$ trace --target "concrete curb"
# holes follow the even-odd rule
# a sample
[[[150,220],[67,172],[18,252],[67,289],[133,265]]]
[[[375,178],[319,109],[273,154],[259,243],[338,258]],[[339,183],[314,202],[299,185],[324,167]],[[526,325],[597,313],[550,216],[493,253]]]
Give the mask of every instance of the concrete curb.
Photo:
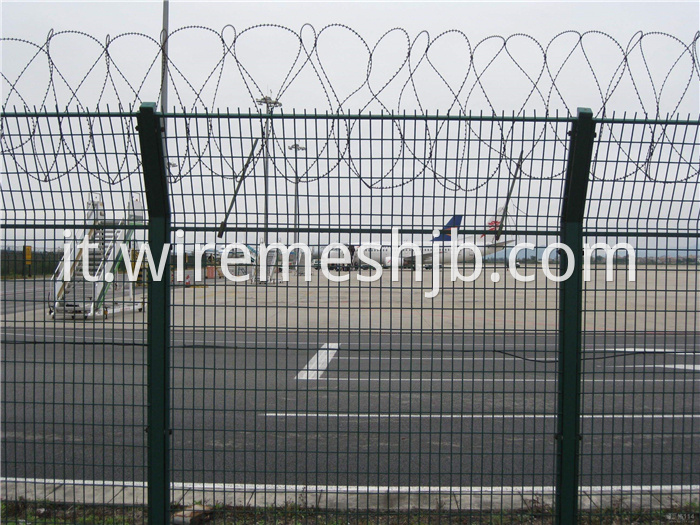
[[[171,483],[172,504],[187,506],[197,503],[208,505],[227,505],[239,507],[273,507],[291,504],[322,509],[392,511],[418,509],[422,510],[451,509],[456,511],[475,510],[527,510],[536,507],[550,507],[554,505],[555,491],[554,486],[490,487],[451,487],[323,486],[231,484]],[[142,506],[146,504],[147,483],[143,482],[3,478],[0,484],[2,501],[28,500],[70,504]],[[646,486],[602,486],[580,487],[579,508],[583,510],[593,510],[613,507],[631,509],[669,509],[691,504],[700,504],[700,485],[650,485]]]

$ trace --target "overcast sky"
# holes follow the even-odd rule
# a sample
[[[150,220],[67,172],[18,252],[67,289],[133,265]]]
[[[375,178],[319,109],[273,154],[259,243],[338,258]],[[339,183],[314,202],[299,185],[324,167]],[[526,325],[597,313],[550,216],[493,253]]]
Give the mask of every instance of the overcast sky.
[[[449,29],[461,29],[474,39],[496,34],[528,33],[538,37],[550,37],[564,29],[605,31],[624,39],[637,30],[668,32],[687,39],[697,30],[700,22],[698,2],[462,2],[237,2],[191,2],[170,0],[171,29],[189,25],[202,25],[217,28],[229,23],[239,28],[262,23],[274,23],[296,28],[307,22],[319,27],[331,23],[343,23],[356,28],[370,39],[393,27],[403,27],[414,33],[423,29],[435,33]],[[162,21],[162,3],[149,1],[115,2],[100,1],[68,2],[4,1],[2,3],[3,35],[37,39],[44,37],[49,30],[75,29],[95,34],[115,34],[130,31],[158,34]]]
[[[459,87],[469,66],[469,45],[474,53],[474,65],[481,71],[500,48],[500,41],[483,39],[495,35],[507,36],[523,33],[534,37],[543,48],[561,31],[602,31],[612,36],[624,49],[638,31],[670,33],[688,45],[700,27],[700,2],[686,2],[186,2],[170,0],[170,32],[186,26],[204,26],[220,32],[227,24],[239,32],[258,24],[279,24],[299,33],[304,24],[311,24],[317,32],[329,24],[344,24],[357,31],[371,48],[390,28],[403,28],[407,33],[394,32],[381,41],[372,57],[371,84],[376,90],[400,67],[402,71],[380,97],[382,104],[370,105],[369,110],[455,110],[450,92],[424,60],[416,75],[419,101],[405,94],[398,100],[407,78],[408,65],[402,65],[410,42],[414,42],[413,65],[428,41],[448,30],[460,30],[469,40],[455,33],[434,42],[428,58],[453,90]],[[162,25],[162,3],[146,1],[120,2],[64,2],[2,1],[2,33],[4,38],[15,37],[42,44],[50,31],[83,31],[101,42],[127,32],[143,33],[157,39]],[[690,55],[681,56],[682,47],[670,39],[649,37],[644,42],[644,57],[637,46],[628,63],[645,103],[639,104],[628,77],[616,88],[615,110],[654,112],[654,92],[661,93],[661,112],[697,113],[700,108],[697,75],[689,93],[682,96],[692,70]],[[306,66],[282,97],[285,109],[363,109],[371,98],[367,88],[345,100],[367,77],[368,54],[358,38],[347,30],[331,29],[319,41],[319,59],[339,100],[326,101],[313,70]],[[190,30],[178,33],[170,41],[169,56],[179,71],[171,81],[183,99],[170,95],[169,106],[192,107],[198,104],[179,72],[198,89],[204,88],[200,108],[250,107],[252,99],[229,55],[222,80],[227,89],[214,93],[219,63],[223,55],[220,41],[206,31]],[[532,87],[523,74],[535,78],[541,73],[543,58],[534,41],[516,36],[508,47],[512,59],[502,52],[482,77],[489,101],[476,91],[464,106],[469,111],[520,111]],[[608,88],[623,57],[612,40],[590,34],[572,55],[557,82],[566,101],[550,101],[550,109],[574,109],[584,104],[597,110],[602,103],[586,60],[590,60],[603,92]],[[297,38],[284,30],[257,29],[240,38],[235,51],[251,77],[247,82],[257,97],[262,93],[279,96],[300,45]],[[83,36],[64,35],[51,41],[51,56],[59,70],[75,88],[98,59],[79,95],[82,104],[93,107],[104,80],[104,60],[98,61],[101,47]],[[122,95],[124,105],[153,99],[158,89],[158,47],[153,43],[132,36],[110,46],[111,58],[133,85],[148,77],[139,101]],[[39,59],[25,72],[18,91],[32,105],[42,102],[41,76],[48,76],[46,61]],[[34,49],[23,44],[4,43],[2,70],[9,79],[15,79],[33,55]],[[548,51],[549,66],[555,71],[576,44],[575,35],[558,38]],[[542,112],[545,103],[535,97],[527,102],[527,109]],[[476,77],[473,72],[459,98],[463,103]],[[643,58],[648,59],[655,83],[649,82]],[[115,104],[108,92],[98,102]],[[540,79],[545,97],[551,86]],[[18,97],[9,97],[8,105],[20,104]],[[7,97],[7,82],[3,82],[3,104]],[[312,33],[307,27],[303,36],[310,41]],[[232,28],[224,34],[232,38]]]
[[[697,119],[700,106],[698,69],[682,46],[692,42],[700,26],[700,2],[352,2],[185,2],[170,0],[170,39],[171,80],[168,105],[189,110],[251,108],[256,97],[269,94],[283,101],[283,111],[415,111],[430,113],[462,110],[542,115],[545,110],[575,112],[578,106],[590,106],[598,116],[602,110],[601,89],[611,111],[649,114],[672,112]],[[162,2],[64,2],[2,1],[2,36],[43,44],[49,32],[78,31],[93,36],[63,34],[50,40],[54,71],[32,45],[5,40],[2,49],[2,72],[11,83],[21,76],[16,93],[8,93],[8,80],[2,80],[2,103],[9,107],[69,105],[92,109],[121,102],[125,107],[157,100],[160,83],[159,35],[162,25]],[[359,186],[343,190],[363,197],[353,209],[388,215],[385,222],[437,226],[455,212],[491,216],[504,199],[516,157],[486,173],[465,165],[441,167],[427,177],[454,173],[461,190],[437,188],[444,197],[439,206],[423,202],[419,211],[399,186],[394,195],[400,204],[387,207],[380,191],[363,189],[343,165],[341,175]],[[213,212],[200,223],[217,224],[232,192],[232,177],[247,156],[250,145],[244,143],[229,155],[235,161],[223,168],[197,165],[192,173],[214,173],[216,201],[212,204],[195,203],[186,208]],[[536,222],[538,212],[556,219],[558,201],[551,200],[551,209],[542,210],[540,195],[557,192],[528,178],[528,186],[519,188],[519,206]],[[295,166],[282,159],[275,166],[284,170],[286,185],[275,189],[281,197],[274,205],[280,224],[290,224]],[[298,34],[311,43],[313,32],[308,23],[317,33],[330,24],[345,24],[359,34],[337,27],[324,30],[318,42],[318,55],[313,58],[316,69],[295,61],[299,48]],[[532,95],[532,79],[543,73],[543,47],[564,31],[600,31],[611,35],[588,34],[579,48],[574,33],[556,38],[547,51],[547,64],[557,77],[556,91],[544,74],[538,82],[539,93]],[[302,215],[318,209],[317,196],[338,190],[302,183]],[[228,42],[238,33],[236,56],[245,69],[245,73],[226,55],[216,34],[202,29],[176,30],[186,26],[203,26],[223,33]],[[623,52],[639,31],[667,33],[679,39],[650,35],[632,49],[624,76],[620,77]],[[80,203],[85,190],[78,181],[78,168],[73,179],[51,184]],[[698,210],[687,201],[683,209],[654,209],[653,215],[697,220]],[[354,224],[358,219],[346,215],[346,201],[327,201],[331,221]],[[680,178],[698,170],[692,141],[682,156]],[[368,159],[357,174],[379,182],[388,172],[385,165],[372,168]],[[125,33],[140,33],[151,37],[127,36],[110,43],[110,82],[106,82],[107,65],[101,43]],[[309,163],[300,168],[303,178],[316,169],[315,154],[327,156],[326,143],[320,143],[318,153],[308,149]],[[649,143],[640,149],[624,145],[624,156],[644,160]],[[176,160],[176,171],[188,169],[195,155],[188,151]],[[633,217],[652,212],[608,209],[607,214]],[[46,89],[49,72],[53,72],[57,100]],[[502,177],[481,188],[481,178],[497,173]],[[659,192],[655,184],[646,184],[644,200]],[[505,54],[495,35],[507,37],[512,36]],[[664,195],[673,202],[676,190],[687,197],[683,184]],[[290,29],[270,28],[245,29],[260,24],[277,24]],[[369,56],[360,37],[374,50],[368,76]],[[402,149],[400,157],[411,161],[413,153]],[[418,63],[429,41],[431,45],[425,61]],[[251,224],[260,224],[260,216],[248,214]],[[407,90],[410,68],[416,66],[412,83]],[[72,101],[66,84],[79,93]],[[656,153],[670,151],[668,143],[656,149]],[[422,187],[420,195],[432,195],[433,189]],[[392,176],[411,177],[416,174],[392,172]],[[260,199],[250,204],[260,212]],[[411,48],[411,63],[404,62]],[[280,142],[283,154],[289,144]],[[394,147],[386,141],[385,152]],[[471,219],[482,225],[483,217]],[[602,165],[597,174],[606,176]]]

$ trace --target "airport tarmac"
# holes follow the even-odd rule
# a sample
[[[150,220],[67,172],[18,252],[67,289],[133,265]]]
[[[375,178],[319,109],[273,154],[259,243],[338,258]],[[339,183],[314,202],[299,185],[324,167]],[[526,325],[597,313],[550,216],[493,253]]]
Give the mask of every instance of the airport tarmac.
[[[388,269],[376,282],[358,282],[357,275],[372,275],[370,270],[332,273],[350,278],[342,283],[331,282],[318,270],[311,270],[309,281],[292,271],[288,283],[279,278],[266,283],[233,283],[224,278],[205,279],[198,282],[192,278],[192,286],[173,285],[171,300],[171,323],[175,329],[289,329],[374,331],[379,330],[411,331],[556,330],[558,323],[558,284],[547,279],[539,266],[518,268],[521,274],[535,276],[534,281],[526,283],[516,281],[505,266],[485,265],[481,276],[473,282],[451,282],[449,270],[441,269],[439,291],[434,298],[425,297],[433,290],[431,271],[424,271],[422,282],[415,282],[415,273],[409,270],[401,270],[395,283]],[[591,282],[585,282],[583,326],[585,331],[700,331],[700,291],[698,287],[698,266],[658,266],[637,268],[635,282],[628,282],[628,271],[621,269],[615,271],[611,282],[605,281],[605,269],[601,266],[593,269]],[[46,300],[39,296],[34,308],[28,308],[24,302],[16,312],[7,311],[5,322],[20,325],[71,325],[77,321],[52,320],[47,314]],[[87,322],[103,323],[107,326],[127,324],[144,325],[145,313],[132,312],[96,318]],[[138,287],[138,301],[144,299],[143,288]],[[491,280],[493,273],[500,276],[498,283]]]
[[[526,509],[534,503],[553,504],[556,481],[558,362],[557,285],[538,276],[533,283],[517,283],[507,276],[496,283],[482,277],[472,284],[447,285],[435,299],[425,298],[431,284],[414,285],[412,271],[403,271],[397,284],[387,275],[376,283],[357,283],[354,271],[348,283],[332,283],[313,270],[310,283],[295,275],[289,283],[235,284],[219,278],[172,288],[171,401],[173,503],[199,502],[250,505],[308,504],[334,509]],[[697,274],[696,268],[657,267],[638,270],[636,283],[627,283],[619,270],[611,284],[600,270],[586,289],[581,392],[581,507],[592,509],[615,505],[653,509],[700,503],[700,341],[698,337]],[[51,320],[30,279],[13,285],[16,297],[36,298],[35,308],[8,311],[3,321],[2,499],[22,497],[69,503],[140,504],[144,502],[146,466],[146,314],[131,312],[90,320]],[[486,269],[506,273],[504,266]]]

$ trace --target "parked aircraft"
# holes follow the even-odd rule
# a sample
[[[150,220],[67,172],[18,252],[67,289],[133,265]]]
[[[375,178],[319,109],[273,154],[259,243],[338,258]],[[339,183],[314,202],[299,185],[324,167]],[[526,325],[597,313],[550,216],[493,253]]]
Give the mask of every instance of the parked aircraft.
[[[497,214],[487,222],[487,232],[466,241],[473,244],[483,257],[504,250],[508,245],[516,243],[514,239],[506,241],[501,240],[506,225],[509,203],[512,197],[515,185],[520,175],[523,159],[522,151],[507,194],[504,206],[497,210]],[[454,215],[440,231],[438,235],[432,239],[430,244],[420,248],[421,264],[425,267],[432,267],[434,248],[438,250],[439,258],[436,264],[443,265],[451,263],[452,250],[451,245],[452,230],[460,226],[462,219],[462,215]],[[380,248],[368,249],[363,252],[372,260],[380,263],[384,267],[391,266],[392,250],[391,246],[381,246]],[[401,259],[400,264],[404,267],[415,268],[417,260],[416,253],[412,250],[402,250],[400,254]],[[458,263],[466,263],[474,260],[475,252],[469,249],[463,249],[458,252]],[[358,266],[362,261],[358,249],[353,258],[354,266]],[[457,248],[462,243],[457,241]]]
[[[516,240],[500,240],[504,228],[500,227],[505,216],[504,209],[500,208],[496,216],[492,217],[487,223],[488,231],[486,233],[462,240],[458,240],[455,244],[471,243],[475,245],[483,257],[503,250],[509,245],[514,244]],[[453,224],[455,217],[441,230],[439,235],[433,238],[428,246],[422,247],[421,260],[424,267],[430,267],[435,264],[433,252],[433,244],[437,245],[438,259],[437,263],[441,266],[450,265],[452,257],[452,243],[451,228],[457,228],[461,222],[461,216],[456,216],[460,219]],[[462,263],[473,262],[475,257],[474,251],[467,249],[459,250],[457,262]],[[406,267],[415,268],[417,258],[412,250],[402,258],[402,265]]]
[[[487,222],[488,232],[456,243],[457,247],[465,242],[472,242],[477,248],[483,257],[505,249],[508,245],[514,244],[515,240],[501,241],[501,237],[504,229],[502,225],[506,217],[505,208],[501,208],[496,215]],[[427,268],[431,267],[434,263],[433,258],[433,244],[436,244],[439,256],[438,265],[449,265],[451,260],[452,229],[457,229],[461,224],[463,216],[455,214],[440,231],[438,236],[432,238],[429,244],[420,248],[422,265]],[[364,251],[364,259],[370,259],[379,263],[385,268],[391,266],[392,260],[392,246],[381,246],[381,248],[369,248]],[[401,252],[400,267],[415,268],[416,262],[416,256],[414,250],[406,249]],[[459,251],[457,262],[462,263],[474,261],[474,251],[466,249]],[[353,264],[356,268],[363,262],[359,256],[359,249],[353,257]]]

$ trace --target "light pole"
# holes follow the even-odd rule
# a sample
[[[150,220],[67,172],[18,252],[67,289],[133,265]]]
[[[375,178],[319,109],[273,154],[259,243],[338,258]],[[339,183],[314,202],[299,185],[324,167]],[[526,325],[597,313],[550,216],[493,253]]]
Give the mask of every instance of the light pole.
[[[299,196],[299,183],[300,179],[298,173],[298,152],[306,150],[306,148],[295,143],[287,148],[295,152],[295,178],[294,223],[294,244],[298,244],[298,218],[299,208],[298,204]],[[299,260],[298,253],[298,247],[295,253],[295,265],[298,274],[298,264]]]
[[[264,182],[264,192],[265,196],[264,207],[264,237],[263,242],[266,247],[268,244],[269,210],[269,191],[268,187],[269,181],[269,147],[268,143],[270,122],[270,117],[275,107],[281,107],[282,104],[269,96],[265,96],[255,101],[260,105],[265,105],[267,116],[263,132]]]
[[[163,0],[163,18],[161,36],[161,51],[162,55],[161,60],[161,112],[163,113],[167,112],[168,98],[167,74],[168,66],[168,48],[169,26],[169,0]],[[165,120],[163,124],[165,127]]]

